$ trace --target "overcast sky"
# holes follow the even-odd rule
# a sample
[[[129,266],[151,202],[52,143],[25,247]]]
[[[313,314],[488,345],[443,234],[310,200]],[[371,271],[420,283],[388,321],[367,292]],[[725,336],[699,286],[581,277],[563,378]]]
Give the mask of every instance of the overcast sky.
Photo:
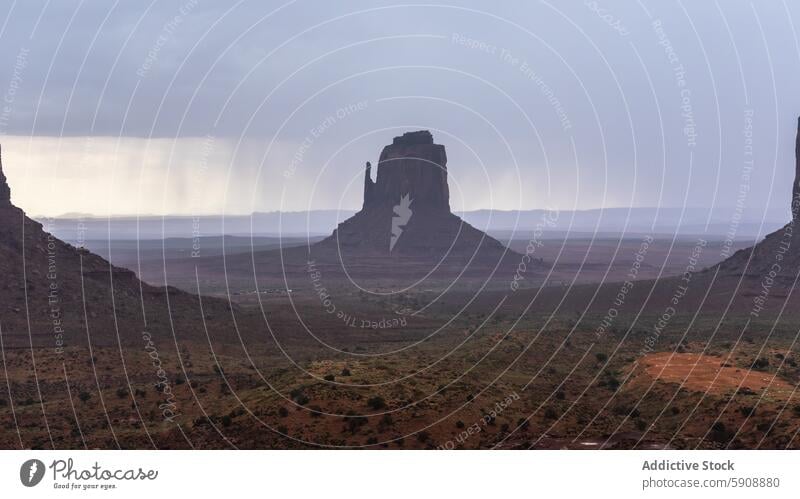
[[[520,2],[445,1],[437,5],[414,6],[390,1],[142,1],[1,1],[0,17],[0,130],[4,163],[15,203],[36,216],[78,212],[101,214],[232,213],[360,206],[363,162],[377,160],[381,147],[403,131],[426,128],[447,148],[453,206],[457,209],[589,208],[631,206],[712,207],[734,211],[738,201],[750,218],[787,214],[794,170],[794,140],[800,107],[800,52],[795,25],[800,26],[800,7],[787,1],[586,1]]]

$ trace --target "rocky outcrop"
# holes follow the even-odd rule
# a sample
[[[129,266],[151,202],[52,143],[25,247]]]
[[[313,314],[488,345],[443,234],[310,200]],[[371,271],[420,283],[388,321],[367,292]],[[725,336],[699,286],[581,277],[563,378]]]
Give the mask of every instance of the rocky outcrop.
[[[7,183],[7,180],[4,174],[2,164],[2,150],[0,147],[0,206],[10,206],[10,189]]]
[[[763,279],[767,277],[772,282],[789,286],[794,282],[800,270],[800,230],[795,226],[800,214],[800,118],[798,118],[798,129],[796,141],[796,175],[793,186],[791,204],[792,220],[782,228],[768,235],[760,242],[752,247],[738,251],[729,258],[707,270],[716,272],[721,275],[743,277],[751,279]]]
[[[367,162],[364,183],[364,203],[361,211],[338,226],[332,235],[314,246],[312,252],[318,254],[342,253],[380,255],[404,255],[436,260],[451,256],[468,257],[491,257],[495,261],[508,251],[501,243],[466,223],[450,211],[449,194],[447,179],[447,156],[443,145],[435,144],[430,131],[414,131],[394,138],[392,144],[385,146],[380,156],[375,181],[371,177],[371,164]]]
[[[791,209],[793,220],[797,220],[800,215],[800,116],[798,119],[798,129],[796,139],[796,154],[795,177],[793,187],[791,205]]]
[[[399,137],[395,137],[392,144],[384,147],[379,159],[376,182],[370,180],[370,167],[368,163],[365,185],[364,208],[371,209],[388,205],[396,205],[402,197],[408,195],[417,210],[426,211],[450,212],[449,195],[447,180],[447,160],[444,145],[434,144],[432,134],[428,131],[408,132]]]
[[[67,347],[86,344],[88,334],[95,344],[141,344],[141,331],[147,330],[154,335],[160,334],[166,337],[196,335],[201,330],[202,312],[219,317],[229,316],[227,305],[212,298],[204,299],[202,309],[198,297],[170,287],[154,287],[140,281],[132,271],[114,265],[97,255],[62,241],[49,233],[51,220],[44,225],[26,216],[24,211],[10,203],[10,189],[0,167],[0,321],[5,347],[34,346],[48,346],[59,352]],[[226,331],[234,330],[225,326]]]

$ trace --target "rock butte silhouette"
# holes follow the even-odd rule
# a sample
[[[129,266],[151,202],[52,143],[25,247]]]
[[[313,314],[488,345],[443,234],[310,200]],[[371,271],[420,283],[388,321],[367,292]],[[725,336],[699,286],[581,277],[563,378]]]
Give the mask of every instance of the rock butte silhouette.
[[[798,127],[796,139],[796,154],[795,177],[792,190],[791,208],[792,220],[782,228],[768,235],[760,242],[752,247],[738,251],[728,258],[717,265],[710,268],[707,272],[716,272],[721,275],[738,276],[761,279],[769,276],[774,277],[775,284],[787,286],[792,285],[800,270],[800,235],[796,229],[795,223],[800,215],[800,118],[798,118]]]
[[[86,344],[90,340],[94,344],[141,343],[141,331],[148,329],[155,335],[160,332],[166,335],[204,335],[198,297],[171,287],[157,287],[141,282],[132,271],[114,265],[97,255],[64,242],[45,231],[42,224],[31,219],[11,202],[11,192],[2,166],[2,152],[0,148],[0,277],[0,326],[5,347],[42,346],[57,348]],[[211,298],[203,298],[203,309],[209,317],[230,318],[227,304]]]
[[[498,261],[506,254],[514,254],[495,239],[468,224],[451,212],[449,197],[447,159],[444,145],[434,143],[432,134],[426,130],[405,133],[383,148],[377,167],[377,175],[374,182],[371,177],[371,164],[367,162],[364,183],[364,197],[362,209],[352,217],[340,224],[332,235],[311,247],[311,253],[315,255],[328,255],[335,251],[345,256],[402,257],[413,257],[437,261],[446,258],[468,259],[485,262]],[[394,234],[395,244],[391,243]]]

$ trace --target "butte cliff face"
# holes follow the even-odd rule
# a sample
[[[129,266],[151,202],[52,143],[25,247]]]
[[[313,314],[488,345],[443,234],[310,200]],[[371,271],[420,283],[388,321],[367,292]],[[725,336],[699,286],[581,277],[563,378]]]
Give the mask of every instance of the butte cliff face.
[[[373,210],[385,205],[395,206],[403,196],[408,196],[413,202],[415,209],[426,212],[450,212],[449,197],[449,190],[447,182],[447,159],[444,145],[434,144],[432,134],[427,131],[408,132],[401,137],[395,137],[392,144],[385,146],[380,156],[376,181],[372,182],[369,162],[365,179],[365,192],[363,210]]]
[[[418,257],[428,259],[442,259],[453,257],[498,260],[508,251],[501,243],[466,223],[450,211],[449,192],[447,177],[447,158],[444,145],[435,144],[430,131],[414,131],[394,138],[392,144],[385,146],[380,156],[375,181],[371,179],[372,165],[367,163],[364,185],[364,199],[362,210],[338,226],[331,236],[312,247],[312,254],[323,254],[336,251],[343,255],[395,256]]]
[[[10,197],[10,189],[7,183],[7,180],[4,174],[2,164],[2,150],[0,147],[0,207],[7,206],[11,206]]]
[[[717,271],[720,275],[739,276],[755,279],[762,279],[766,277],[780,285],[792,285],[800,271],[800,231],[795,224],[800,216],[800,119],[799,117],[796,141],[796,159],[795,172],[796,176],[793,184],[791,206],[792,220],[782,228],[766,236],[764,240],[752,247],[738,251],[729,258],[708,270]]]

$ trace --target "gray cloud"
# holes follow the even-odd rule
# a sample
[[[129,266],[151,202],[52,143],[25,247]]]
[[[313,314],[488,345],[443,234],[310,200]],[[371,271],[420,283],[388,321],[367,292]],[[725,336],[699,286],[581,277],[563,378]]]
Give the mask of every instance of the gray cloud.
[[[158,197],[120,200],[120,205],[150,213],[175,211],[193,203],[185,182],[196,168],[188,152],[208,135],[215,137],[215,153],[207,165],[215,181],[202,187],[216,199],[234,199],[237,203],[204,203],[203,210],[269,210],[359,206],[361,164],[376,157],[382,146],[406,128],[430,128],[448,149],[455,201],[464,209],[558,207],[565,209],[610,206],[735,206],[746,183],[746,206],[751,214],[787,210],[793,167],[793,143],[800,98],[795,90],[800,59],[792,24],[798,19],[797,8],[780,3],[575,1],[571,2],[450,2],[444,6],[410,7],[387,1],[212,2],[187,0],[178,2],[34,1],[6,3],[0,40],[0,90],[10,88],[21,50],[27,60],[0,131],[22,145],[27,137],[65,137],[57,142],[63,153],[57,178],[71,178],[90,189],[116,190],[86,173],[103,165],[82,149],[83,136],[106,137],[102,162],[138,143],[135,139],[158,138],[157,157],[147,159],[148,178],[166,178]],[[142,161],[117,158],[118,178],[136,179]],[[43,188],[29,182],[15,191],[19,204],[34,203]],[[64,197],[49,208],[37,201],[37,211],[60,213],[70,200]],[[752,157],[746,153],[745,129],[752,110]],[[50,176],[54,165],[42,164],[37,171]],[[742,172],[751,158],[754,170],[746,179]],[[115,137],[123,137],[126,148],[114,149]],[[330,122],[334,121],[315,137],[312,130]],[[29,149],[6,154],[29,156]]]

